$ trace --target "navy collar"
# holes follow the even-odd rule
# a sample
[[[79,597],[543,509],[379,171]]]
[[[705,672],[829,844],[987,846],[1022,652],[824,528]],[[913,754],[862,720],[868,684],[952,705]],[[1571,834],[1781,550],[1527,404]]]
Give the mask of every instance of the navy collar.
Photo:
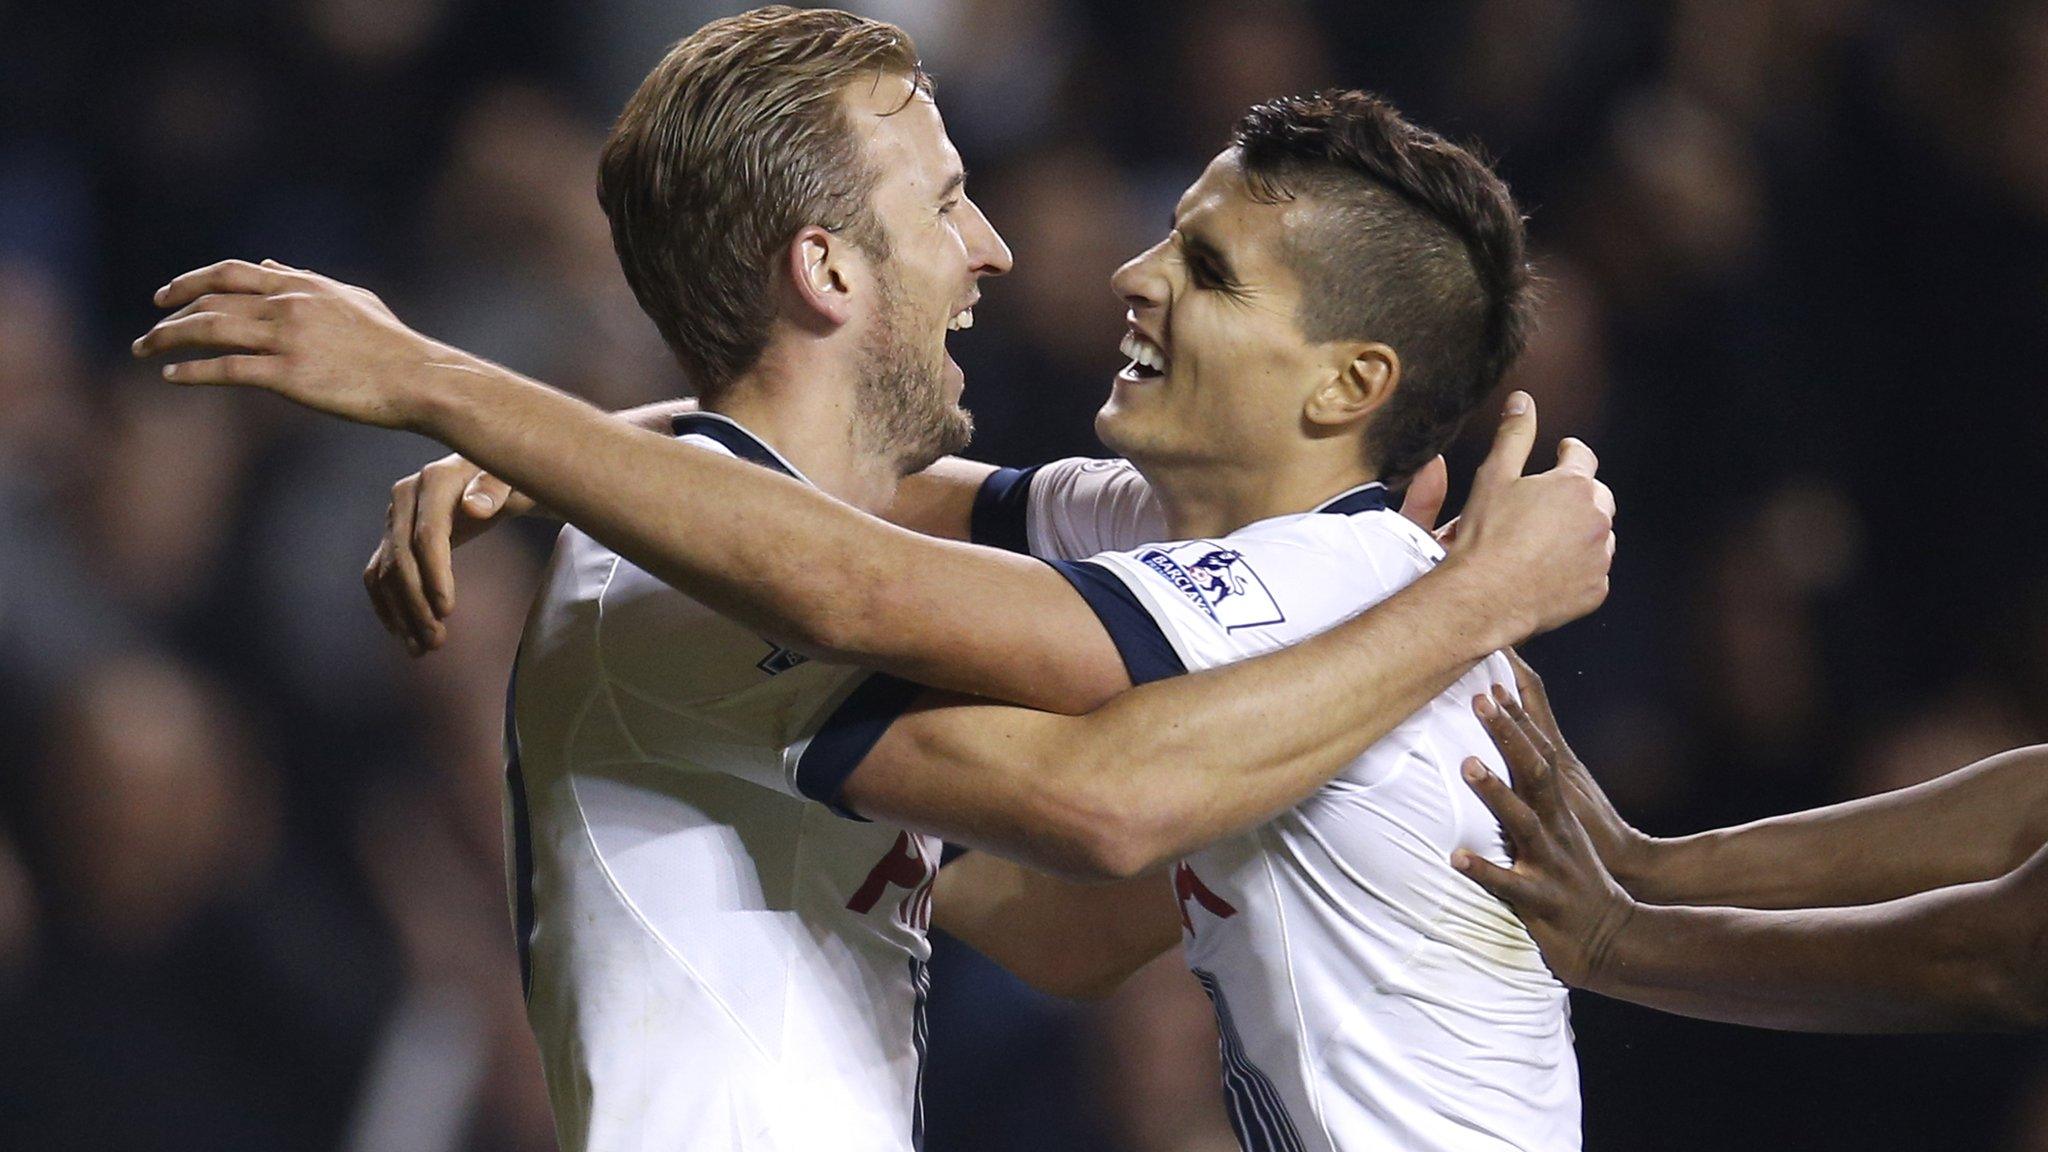
[[[1374,481],[1349,490],[1312,509],[1313,513],[1352,514],[1383,510],[1388,507],[1386,486],[1382,482]]]
[[[736,457],[765,467],[808,484],[808,480],[771,447],[738,423],[723,415],[705,412],[691,412],[673,416],[671,423],[673,434],[678,437],[693,435],[705,437],[723,446]]]

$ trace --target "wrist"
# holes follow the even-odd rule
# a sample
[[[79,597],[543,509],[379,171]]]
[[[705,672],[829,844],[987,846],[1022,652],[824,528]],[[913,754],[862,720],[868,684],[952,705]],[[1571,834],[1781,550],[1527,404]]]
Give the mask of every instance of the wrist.
[[[462,454],[470,456],[467,432],[474,426],[476,414],[487,406],[487,399],[493,387],[502,387],[506,370],[448,346],[433,344],[419,362],[407,371],[402,387],[399,416],[405,429],[435,439]]]
[[[1454,587],[1475,643],[1469,657],[1476,660],[1498,650],[1514,646],[1538,630],[1539,617],[1525,602],[1526,595],[1512,575],[1483,553],[1459,552],[1450,554],[1430,576]]]

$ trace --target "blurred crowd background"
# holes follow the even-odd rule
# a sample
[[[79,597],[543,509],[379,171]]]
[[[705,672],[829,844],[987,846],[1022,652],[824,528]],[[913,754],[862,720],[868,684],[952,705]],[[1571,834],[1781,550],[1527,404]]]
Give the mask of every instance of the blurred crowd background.
[[[126,359],[158,284],[199,262],[269,256],[369,285],[417,328],[614,407],[678,394],[680,381],[618,275],[591,183],[608,119],[669,42],[730,7],[693,0],[216,0],[56,5],[0,1],[0,931],[0,1148],[530,1150],[553,1142],[520,1003],[502,887],[498,732],[506,666],[551,528],[523,524],[463,549],[451,646],[416,664],[378,630],[358,583],[393,481],[439,453],[428,442],[312,418],[270,397],[174,391]],[[1589,438],[1621,500],[1621,555],[1607,608],[1532,647],[1571,736],[1629,816],[1651,831],[1677,833],[1899,786],[2048,734],[2048,20],[2048,3],[1871,0],[1437,0],[1306,3],[894,0],[858,6],[916,35],[979,198],[1018,256],[955,346],[982,432],[974,454],[1008,464],[1097,451],[1089,420],[1120,360],[1110,270],[1161,234],[1169,208],[1251,101],[1335,83],[1384,91],[1418,120],[1492,153],[1527,207],[1547,295],[1541,332],[1513,381],[1538,395],[1546,434]],[[2048,1047],[2015,1038],[1819,1039],[1696,1024],[1580,996],[1576,1011],[1590,1149],[2048,1150]],[[940,944],[929,1090],[932,1151],[1204,1152],[1226,1149],[1207,1008],[1173,957],[1100,1006],[1038,998],[955,945]],[[1453,463],[1467,473],[1492,422],[1479,421]]]

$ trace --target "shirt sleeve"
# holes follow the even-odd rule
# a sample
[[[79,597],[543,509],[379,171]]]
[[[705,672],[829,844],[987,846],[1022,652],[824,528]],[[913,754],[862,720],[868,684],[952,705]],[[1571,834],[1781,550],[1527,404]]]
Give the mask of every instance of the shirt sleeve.
[[[974,542],[1053,560],[1078,560],[1105,551],[1130,549],[1165,536],[1164,515],[1146,480],[1125,460],[1075,457],[1027,469],[1000,469],[986,480],[977,495],[970,533]]]
[[[830,708],[815,731],[785,748],[784,765],[791,788],[797,795],[827,806],[845,818],[866,821],[845,805],[842,795],[846,782],[891,725],[908,710],[925,690],[922,685],[884,673],[873,673],[860,682],[837,705]]]

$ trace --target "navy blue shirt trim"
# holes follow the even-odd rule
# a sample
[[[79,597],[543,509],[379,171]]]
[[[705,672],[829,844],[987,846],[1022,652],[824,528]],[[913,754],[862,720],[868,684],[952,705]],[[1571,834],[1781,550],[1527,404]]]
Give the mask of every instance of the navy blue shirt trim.
[[[1318,513],[1349,514],[1383,510],[1388,507],[1387,490],[1383,483],[1376,481],[1347,491],[1313,510]]]
[[[1029,492],[1032,481],[1039,468],[1035,466],[1027,469],[1000,468],[986,478],[977,492],[971,513],[970,540],[976,544],[1021,553],[1029,553],[1028,532]]]
[[[883,673],[870,674],[828,717],[799,758],[795,773],[797,790],[805,797],[827,806],[849,819],[866,820],[845,806],[841,795],[847,780],[894,721],[906,712],[924,690],[924,686]]]
[[[1134,686],[1186,673],[1186,667],[1150,612],[1124,582],[1103,566],[1090,561],[1048,561],[1085,598],[1117,647]]]
[[[699,435],[714,441],[731,451],[735,457],[760,465],[787,476],[801,480],[787,464],[767,445],[745,429],[728,419],[707,413],[683,413],[672,418],[671,425],[674,436]]]
[[[515,654],[515,672],[508,682],[505,712],[505,741],[507,753],[507,785],[513,836],[515,942],[523,997],[530,1000],[533,978],[532,944],[537,920],[534,895],[534,856],[526,786],[523,775],[516,719],[516,674],[517,658]]]

